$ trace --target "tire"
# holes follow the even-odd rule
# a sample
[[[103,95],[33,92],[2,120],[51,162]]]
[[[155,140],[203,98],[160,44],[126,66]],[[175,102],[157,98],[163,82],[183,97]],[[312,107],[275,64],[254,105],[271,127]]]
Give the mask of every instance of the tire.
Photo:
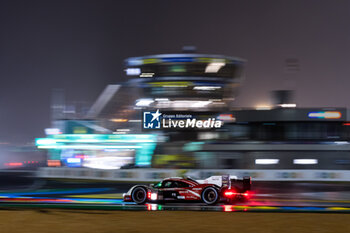
[[[147,190],[143,187],[135,187],[132,192],[131,197],[133,201],[137,204],[144,204],[147,200]]]
[[[218,190],[213,187],[208,187],[203,190],[201,195],[202,201],[208,205],[212,205],[217,203],[219,199],[219,195]]]

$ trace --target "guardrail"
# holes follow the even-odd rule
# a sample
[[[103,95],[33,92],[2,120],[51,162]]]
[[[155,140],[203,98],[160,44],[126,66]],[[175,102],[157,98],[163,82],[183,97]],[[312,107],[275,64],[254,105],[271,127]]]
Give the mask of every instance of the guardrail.
[[[191,176],[192,178],[199,179],[203,179],[215,175],[219,175],[228,174],[238,176],[236,177],[251,176],[256,181],[350,181],[350,171],[346,170],[245,170],[223,169],[135,169],[103,170],[87,168],[71,168],[61,167],[59,168],[41,168],[37,171],[36,176],[42,178],[55,178],[76,179],[99,180],[127,182],[155,182],[167,177]]]

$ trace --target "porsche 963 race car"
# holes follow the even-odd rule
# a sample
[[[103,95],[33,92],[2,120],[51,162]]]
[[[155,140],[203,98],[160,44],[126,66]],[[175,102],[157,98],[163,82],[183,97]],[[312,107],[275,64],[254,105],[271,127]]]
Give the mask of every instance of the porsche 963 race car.
[[[224,175],[222,176],[212,176],[204,180],[195,180],[189,177],[183,177],[185,178],[177,177],[167,178],[157,184],[149,185],[135,185],[126,193],[122,195],[125,202],[134,202],[137,204],[143,204],[147,202],[159,203],[170,202],[178,202],[195,201],[204,202],[205,204],[212,205],[221,202],[228,203],[233,203],[237,201],[245,201],[249,200],[251,193],[249,192],[251,189],[251,177],[245,177],[239,180],[236,176]]]

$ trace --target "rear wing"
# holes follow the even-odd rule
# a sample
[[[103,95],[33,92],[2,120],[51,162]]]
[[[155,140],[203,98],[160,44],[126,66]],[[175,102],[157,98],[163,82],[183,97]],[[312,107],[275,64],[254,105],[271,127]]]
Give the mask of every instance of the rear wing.
[[[240,190],[241,192],[245,192],[251,190],[251,185],[252,181],[251,177],[247,176],[245,176],[241,179],[230,179],[229,189],[230,188],[234,188]]]
[[[230,188],[233,187],[242,191],[243,192],[247,191],[251,189],[251,177],[246,176],[240,179],[237,178],[237,176],[232,176],[228,174],[220,176],[211,176],[204,180],[197,180],[198,183],[207,184],[212,184],[216,185],[220,187],[226,187]]]

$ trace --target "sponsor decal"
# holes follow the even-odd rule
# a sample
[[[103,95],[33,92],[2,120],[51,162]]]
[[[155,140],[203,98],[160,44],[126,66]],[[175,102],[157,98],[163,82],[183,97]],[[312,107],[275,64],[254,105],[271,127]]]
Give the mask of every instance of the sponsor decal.
[[[147,179],[163,179],[169,177],[173,176],[172,175],[171,173],[163,172],[149,172],[151,173],[147,173],[146,176]]]
[[[158,109],[156,112],[143,112],[143,128],[146,129],[159,129],[161,128],[161,124],[160,117],[162,114],[161,114]]]
[[[135,173],[133,172],[117,172],[119,173],[115,173],[114,176],[120,178],[133,178],[135,177]]]
[[[200,197],[200,194],[197,193],[193,191],[189,190],[188,191],[188,192],[198,197]]]
[[[251,176],[249,177],[256,178],[261,178],[263,177],[263,173],[259,172],[250,172],[246,171],[248,172],[240,172],[238,173],[238,177]]]
[[[204,129],[221,128],[224,122],[214,117],[210,117],[203,119],[198,119],[194,116],[192,114],[182,113],[171,114],[161,113],[158,108],[156,112],[148,111],[143,112],[143,129]]]
[[[317,172],[315,175],[317,179],[338,179],[340,178],[340,174],[335,172]]]
[[[303,176],[303,174],[298,172],[277,172],[276,174],[276,178],[281,179],[291,179],[302,178]]]

